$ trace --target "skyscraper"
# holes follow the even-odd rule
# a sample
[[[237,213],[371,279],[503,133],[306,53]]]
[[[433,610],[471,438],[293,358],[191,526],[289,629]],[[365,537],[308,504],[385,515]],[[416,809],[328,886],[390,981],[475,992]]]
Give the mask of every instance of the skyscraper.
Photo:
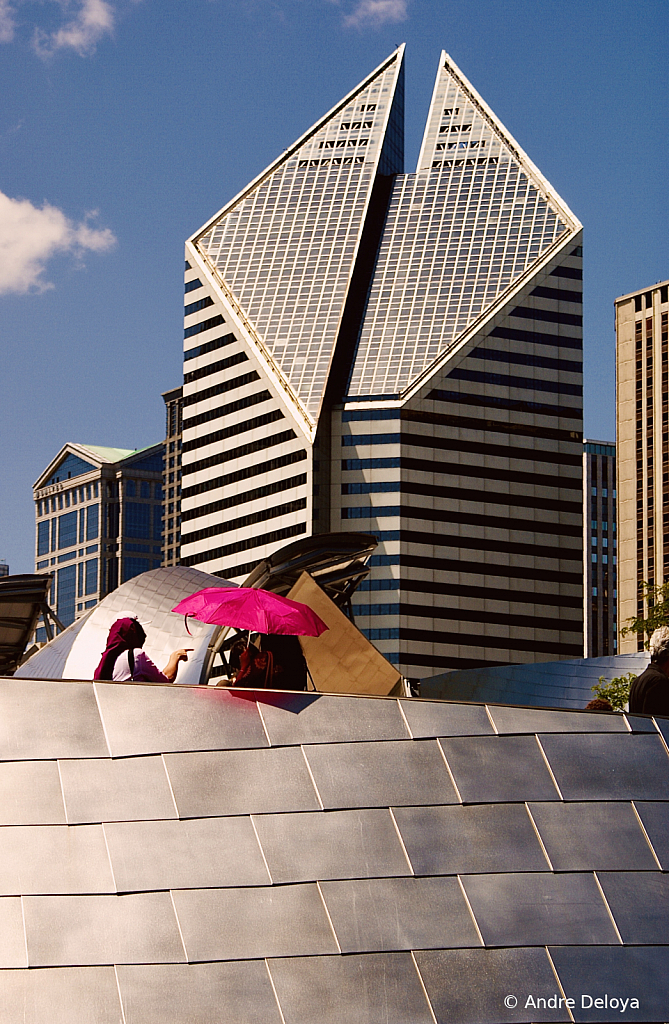
[[[403,166],[403,51],[402,46],[186,242],[186,280],[181,561],[239,580],[263,557],[291,538],[339,529],[372,532],[381,540],[371,574],[353,606],[358,624],[404,675],[425,676],[452,668],[582,655],[582,412],[581,225],[447,55],[442,53],[417,170],[407,175]]]
[[[616,447],[614,443],[584,439],[583,451],[584,587],[584,656],[594,658],[618,654],[617,621],[617,505],[616,482]]]
[[[648,605],[644,583],[657,587],[669,579],[669,282],[663,281],[651,287],[630,293],[615,300],[617,398],[617,436],[619,580],[619,622],[623,628],[631,619],[647,615]],[[644,636],[629,634],[620,641],[621,654],[643,649]]]

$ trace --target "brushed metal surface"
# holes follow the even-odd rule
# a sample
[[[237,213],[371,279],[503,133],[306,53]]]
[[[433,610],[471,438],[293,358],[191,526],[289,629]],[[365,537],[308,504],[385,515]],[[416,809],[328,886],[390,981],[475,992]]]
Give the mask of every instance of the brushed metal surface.
[[[310,745],[303,748],[324,807],[329,808],[375,807],[392,805],[447,804],[459,802],[436,740],[404,740],[397,741]]]
[[[124,1024],[114,967],[69,967],[60,969],[0,970],[0,1019],[5,1024]]]
[[[17,761],[0,763],[0,825],[55,824],[64,824],[66,820],[57,761]]]
[[[519,1022],[565,1022],[571,1020],[566,1008],[526,1008],[527,995],[547,1000],[559,991],[546,951],[541,948],[521,948],[517,949],[489,950],[417,951],[415,958],[438,1024],[515,1024]],[[516,1007],[505,1006],[505,998],[510,995],[518,1000]]]
[[[7,826],[0,829],[0,895],[37,895],[95,893],[112,893],[116,892],[102,827],[97,825],[68,826],[64,825],[47,825],[43,826]]]
[[[481,942],[457,879],[452,877],[405,878],[323,881],[320,886],[342,953],[480,946]]]
[[[395,808],[393,812],[415,875],[528,871],[546,871],[548,865],[524,805],[518,804],[498,804],[496,805],[439,807]]]
[[[462,875],[461,879],[486,946],[529,946],[553,943],[574,944],[615,944],[619,941],[593,874],[555,874],[543,872],[531,874]]]
[[[649,874],[638,872],[598,872],[597,875],[619,931],[625,944],[662,945],[669,947],[669,875],[662,873]]]
[[[613,802],[600,803],[585,802],[581,803],[529,803],[529,809],[555,871],[622,870],[657,870],[657,864],[642,831],[631,803]]]
[[[499,734],[558,733],[582,733],[622,732],[628,734],[623,714],[606,714],[581,711],[556,710],[495,705],[488,705],[489,713]]]
[[[409,725],[411,733],[414,738],[469,735],[491,735],[494,731],[484,705],[424,701],[404,699],[399,702]]]
[[[369,698],[361,700],[355,697],[329,695],[258,692],[256,698],[272,745],[286,745],[373,740],[408,739],[408,732],[397,701],[389,698]]]
[[[108,757],[109,753],[103,730],[92,684],[5,678],[0,680],[0,760],[54,759],[60,757]]]
[[[28,967],[21,897],[1,897],[0,902],[0,968],[18,968]]]
[[[236,695],[234,691],[210,687],[187,687],[145,684],[99,683],[95,686],[112,756],[116,757],[176,751],[253,747],[263,747],[268,745],[255,702]]]
[[[268,960],[268,965],[285,1024],[385,1024],[435,1024],[410,953],[378,953],[373,955],[330,956],[277,959]]]
[[[168,892],[154,892],[122,896],[79,896],[25,897],[23,901],[29,966],[34,967],[79,966],[130,963],[174,963],[186,961],[184,947],[180,937],[172,901]]]
[[[653,849],[658,859],[663,871],[669,871],[669,802],[653,801],[634,801],[634,805],[640,817]]]
[[[338,878],[402,876],[411,874],[389,811],[377,809],[319,812],[254,816],[254,822],[273,882],[280,883]]]
[[[442,738],[439,741],[463,801],[473,803],[516,802],[531,800],[558,800],[559,796],[534,736],[493,736]]]
[[[656,727],[659,732],[663,737],[669,747],[669,719],[657,717],[654,720]]]
[[[669,976],[666,947],[641,947],[623,946],[598,948],[594,947],[550,946],[549,951],[562,987],[566,994],[575,996],[577,1004],[573,1011],[576,1022],[594,1022],[606,1021],[665,1022],[669,1003]],[[636,998],[640,1004],[638,1010],[628,1004],[623,1014],[620,1009],[596,1007],[593,999],[602,999],[611,997]],[[582,993],[589,995],[594,1003],[583,1007]]]
[[[174,902],[189,961],[231,960],[338,953],[338,948],[317,885],[312,884],[213,890],[178,890],[173,892]]]
[[[280,812],[314,810],[320,807],[302,751],[297,747],[167,754],[164,758],[180,817]]]
[[[669,756],[659,736],[640,734],[616,735],[592,735],[542,735],[540,740],[565,800],[669,800]]]
[[[118,982],[124,1014],[124,1024],[283,1024],[278,1009],[265,963],[261,961],[175,965],[119,966],[117,970]]]
[[[126,892],[161,889],[198,888],[246,885],[267,885],[270,881],[249,816],[179,821],[121,822],[104,825],[113,871],[119,891]]]
[[[647,717],[640,715],[632,715],[626,712],[625,718],[631,731],[634,732],[644,732],[655,733],[657,730],[655,723],[652,717]]]
[[[162,758],[155,756],[147,757],[65,760],[58,762],[68,822],[72,823],[173,818],[177,816]]]

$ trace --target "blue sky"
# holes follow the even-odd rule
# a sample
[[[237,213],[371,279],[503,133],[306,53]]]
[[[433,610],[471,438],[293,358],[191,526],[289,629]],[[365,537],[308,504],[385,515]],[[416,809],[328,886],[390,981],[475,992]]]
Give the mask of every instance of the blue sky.
[[[198,0],[0,0],[0,335],[2,350],[0,389],[0,555],[15,573],[33,571],[34,521],[31,486],[65,441],[133,448],[156,442],[165,432],[161,392],[181,382],[183,241],[402,42],[407,42],[406,169],[414,169],[441,47],[447,50],[585,226],[585,426],[588,437],[613,439],[615,427],[613,301],[616,296],[669,277],[667,203],[668,6],[665,0],[590,0]]]

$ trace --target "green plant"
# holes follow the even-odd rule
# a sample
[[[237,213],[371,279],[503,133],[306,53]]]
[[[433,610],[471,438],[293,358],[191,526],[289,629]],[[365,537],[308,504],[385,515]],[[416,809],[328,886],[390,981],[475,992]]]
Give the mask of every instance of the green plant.
[[[635,673],[630,672],[627,676],[615,677],[608,683],[605,676],[599,676],[599,683],[591,688],[596,697],[602,698],[608,700],[614,710],[624,711],[628,703],[631,686],[637,677]]]
[[[621,630],[621,637],[632,633],[645,634],[644,647],[649,650],[649,640],[654,630],[663,625],[669,625],[669,581],[659,586],[655,586],[646,582],[640,585],[645,591],[645,598],[649,612],[646,618],[640,617],[627,619],[628,625]]]

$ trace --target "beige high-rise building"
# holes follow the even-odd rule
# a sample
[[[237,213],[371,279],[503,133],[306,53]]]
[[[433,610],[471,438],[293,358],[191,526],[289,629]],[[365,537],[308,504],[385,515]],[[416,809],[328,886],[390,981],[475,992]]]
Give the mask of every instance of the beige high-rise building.
[[[669,281],[615,299],[617,384],[618,611],[618,628],[623,628],[629,619],[648,613],[644,582],[657,586],[669,579],[669,375],[668,352],[669,322]],[[620,654],[643,649],[642,635],[621,637]]]

